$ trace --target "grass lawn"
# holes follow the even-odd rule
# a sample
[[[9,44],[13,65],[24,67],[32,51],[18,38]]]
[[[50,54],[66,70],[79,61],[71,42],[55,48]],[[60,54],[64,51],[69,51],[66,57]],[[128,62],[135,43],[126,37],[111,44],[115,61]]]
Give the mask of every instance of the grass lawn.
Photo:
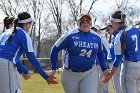
[[[32,74],[31,78],[28,80],[24,80],[21,75],[22,83],[22,93],[64,93],[61,83],[60,78],[60,74],[58,73],[57,72],[56,77],[58,77],[59,83],[60,84],[54,85],[49,86],[43,78],[40,78],[42,77],[38,74]],[[110,86],[110,93],[114,93],[112,89],[112,85],[110,83],[111,88]]]

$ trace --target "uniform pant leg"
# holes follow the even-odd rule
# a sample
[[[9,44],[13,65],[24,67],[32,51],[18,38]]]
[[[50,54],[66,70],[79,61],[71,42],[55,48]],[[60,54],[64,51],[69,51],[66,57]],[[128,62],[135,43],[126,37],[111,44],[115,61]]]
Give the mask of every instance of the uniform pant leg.
[[[121,84],[121,78],[120,80],[121,75],[120,77],[121,66],[119,66],[117,70],[113,76],[112,79],[114,91],[114,93],[122,93]]]
[[[140,76],[140,62],[134,62],[128,61],[126,64],[126,72],[127,70],[126,77],[126,81],[127,93],[137,93],[138,84]]]
[[[15,93],[17,89],[16,80],[16,79],[15,76],[16,78],[15,68],[13,63],[5,59],[1,58],[0,59],[0,93]]]
[[[140,78],[138,78],[137,87],[137,93],[140,93]]]
[[[95,66],[97,67],[98,75],[98,90],[97,88],[98,93],[103,93],[103,87],[100,82],[101,78],[100,73],[101,75],[99,65]]]
[[[18,91],[17,89],[18,92],[16,93],[21,93],[22,85],[21,84],[21,80],[19,72],[18,73],[17,69],[15,69],[16,73],[16,80]]]
[[[124,62],[122,63],[121,76],[121,81],[122,93],[127,93],[126,82],[126,62]]]
[[[103,73],[101,69],[100,65],[97,65],[98,77],[99,77],[98,80],[98,93],[109,93],[109,86],[108,85],[110,84],[106,83],[105,85],[102,85],[100,81],[103,79]]]
[[[80,73],[76,72],[68,71],[70,70],[63,69],[61,77],[62,83],[62,85],[64,89],[65,93],[79,93],[79,87],[80,77]]]
[[[84,77],[81,79],[80,86],[80,93],[97,93],[98,83],[98,72],[95,66],[94,68],[89,71],[84,73],[82,77]]]

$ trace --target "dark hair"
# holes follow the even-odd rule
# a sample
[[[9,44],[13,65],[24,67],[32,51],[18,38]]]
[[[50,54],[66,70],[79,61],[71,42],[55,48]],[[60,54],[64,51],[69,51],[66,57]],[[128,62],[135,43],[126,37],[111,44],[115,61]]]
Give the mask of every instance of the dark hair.
[[[125,24],[126,15],[121,11],[116,11],[110,16],[113,18],[117,19],[121,19],[123,21],[118,23],[120,24]]]
[[[18,23],[19,20],[24,20],[30,18],[32,16],[27,12],[21,12],[18,14],[18,18],[14,20],[14,29],[12,33],[9,37],[7,41],[8,43],[10,41],[13,34],[13,33],[17,32],[17,31],[16,27],[20,27],[23,28],[23,24],[26,24],[24,23]]]
[[[17,26],[23,28],[23,24],[25,23],[18,23],[19,20],[24,20],[30,18],[32,16],[27,12],[22,12],[18,14],[18,18],[14,21],[15,27],[14,25],[14,29],[15,31]]]
[[[7,16],[9,17],[5,17],[3,21],[4,22],[4,26],[3,33],[5,30],[6,29],[4,28],[9,29],[9,25],[12,24],[15,18],[13,17],[11,17]]]

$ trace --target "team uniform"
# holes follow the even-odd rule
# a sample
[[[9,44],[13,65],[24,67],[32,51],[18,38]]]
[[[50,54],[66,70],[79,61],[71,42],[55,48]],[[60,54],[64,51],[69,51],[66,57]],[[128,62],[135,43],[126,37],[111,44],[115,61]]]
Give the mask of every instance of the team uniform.
[[[107,68],[106,63],[104,59],[104,55],[102,52],[102,47],[101,40],[100,36],[91,30],[87,31],[89,32],[84,32],[79,29],[75,29],[75,30],[70,31],[60,37],[57,41],[52,48],[51,55],[50,54],[51,60],[52,70],[56,70],[57,61],[58,57],[58,52],[63,49],[66,51],[67,55],[66,54],[66,59],[64,59],[64,65],[61,78],[62,80],[62,84],[64,88],[65,93],[97,93],[98,81],[98,74],[95,63],[96,56],[98,55],[102,71],[105,71]]]
[[[0,93],[19,93],[20,89],[18,88],[17,75],[17,69],[25,74],[29,73],[28,72],[27,68],[23,66],[23,65],[20,60],[19,60],[22,54],[25,53],[29,61],[40,75],[45,79],[49,78],[48,77],[48,76],[43,70],[41,66],[38,61],[37,61],[35,56],[34,53],[32,45],[31,39],[28,33],[23,30],[22,28],[18,27],[17,28],[17,32],[15,32],[12,36],[11,41],[7,43],[8,42],[6,42],[12,31],[5,31],[0,37]]]
[[[100,68],[98,59],[97,57],[96,65],[97,63],[98,76],[99,74],[98,78],[99,76],[98,81],[99,79],[98,83],[99,81],[98,89],[98,93],[109,93],[109,87],[107,82],[103,87],[100,81],[101,79],[102,81],[103,75],[101,68]],[[103,45],[103,51],[105,55],[106,63],[107,61],[107,56],[109,52],[109,43],[105,37],[101,37],[101,41]]]
[[[125,61],[123,63],[122,76],[126,77],[121,81],[125,81],[121,83],[123,84],[121,85],[125,86],[121,89],[123,89],[123,93],[138,93],[139,86],[138,86],[140,82],[140,32],[137,28],[129,27],[131,26],[127,26],[125,27],[126,35],[126,47],[123,52],[122,49],[122,48],[124,41],[123,29],[120,27],[117,29],[119,32],[116,37],[115,39],[114,46],[114,50],[115,56],[116,58],[114,62],[113,67],[118,67],[121,62],[123,56],[124,54],[124,59]]]
[[[121,93],[122,91],[121,85],[120,82],[121,84],[120,75],[121,70],[121,66],[120,64],[117,70],[113,76],[112,79],[113,87],[114,89],[114,93]],[[113,64],[113,62],[115,59],[114,48],[114,44],[116,36],[119,32],[120,31],[115,31],[112,36],[110,45],[110,49],[107,57],[109,67],[112,68]]]

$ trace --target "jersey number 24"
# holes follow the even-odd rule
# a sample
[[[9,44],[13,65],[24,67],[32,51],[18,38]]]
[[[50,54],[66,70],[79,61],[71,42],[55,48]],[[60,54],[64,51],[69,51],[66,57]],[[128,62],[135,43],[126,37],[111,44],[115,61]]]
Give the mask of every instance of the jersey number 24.
[[[86,57],[90,57],[92,52],[92,50],[87,51],[86,49],[82,49],[79,55],[82,56]]]

